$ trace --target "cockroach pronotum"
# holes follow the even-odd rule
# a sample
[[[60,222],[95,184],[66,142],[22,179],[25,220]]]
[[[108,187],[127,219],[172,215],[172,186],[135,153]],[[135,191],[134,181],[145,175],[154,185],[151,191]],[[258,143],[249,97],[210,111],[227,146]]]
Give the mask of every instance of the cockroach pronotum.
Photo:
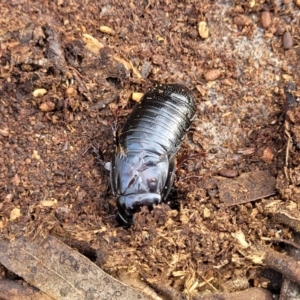
[[[196,110],[196,106],[193,94],[184,86],[179,84],[161,84],[146,92],[139,103],[135,106],[132,112],[129,116],[118,137],[118,144],[114,155],[110,164],[110,172],[111,184],[113,193],[117,196],[118,212],[121,219],[125,224],[130,225],[133,223],[133,214],[139,210],[141,206],[145,206],[152,207],[166,200],[174,181],[176,165],[175,165],[174,158],[179,149],[181,142],[190,126],[191,122]]]

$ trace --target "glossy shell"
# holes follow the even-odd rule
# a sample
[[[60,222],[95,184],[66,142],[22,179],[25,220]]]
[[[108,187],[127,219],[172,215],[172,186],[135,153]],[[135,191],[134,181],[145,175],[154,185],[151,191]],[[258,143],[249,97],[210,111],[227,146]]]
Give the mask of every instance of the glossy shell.
[[[125,123],[119,136],[119,144],[111,163],[111,183],[113,192],[118,198],[118,207],[119,215],[125,224],[132,224],[133,214],[140,209],[141,206],[146,205],[151,208],[154,205],[166,200],[174,181],[175,169],[174,157],[178,151],[182,140],[191,123],[193,117],[196,111],[196,107],[193,95],[186,87],[178,84],[161,84],[148,91],[141,100],[135,107]]]

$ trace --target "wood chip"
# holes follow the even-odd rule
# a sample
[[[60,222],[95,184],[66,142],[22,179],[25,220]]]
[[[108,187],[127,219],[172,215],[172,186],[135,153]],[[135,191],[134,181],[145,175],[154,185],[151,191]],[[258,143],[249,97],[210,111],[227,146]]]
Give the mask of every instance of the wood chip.
[[[137,92],[133,92],[135,93],[132,93],[132,100],[137,101],[135,102],[140,102],[141,98],[143,97],[144,93]]]
[[[20,208],[15,208],[11,211],[10,216],[10,220],[12,221],[20,217],[21,216],[21,212]]]
[[[8,137],[9,135],[9,128],[7,127],[2,127],[4,128],[0,128],[0,135],[5,136],[3,137]]]
[[[101,48],[102,48],[105,46],[97,40],[97,39],[92,36],[88,34],[83,34],[82,37],[82,39],[85,44],[85,48],[89,51],[97,55],[99,55]]]
[[[55,205],[56,203],[57,205],[57,199],[50,199],[48,200],[44,200],[40,202],[41,205],[45,207],[51,207]]]
[[[107,26],[100,26],[100,31],[103,33],[111,35],[115,35],[116,34],[115,30],[114,30],[111,28]]]

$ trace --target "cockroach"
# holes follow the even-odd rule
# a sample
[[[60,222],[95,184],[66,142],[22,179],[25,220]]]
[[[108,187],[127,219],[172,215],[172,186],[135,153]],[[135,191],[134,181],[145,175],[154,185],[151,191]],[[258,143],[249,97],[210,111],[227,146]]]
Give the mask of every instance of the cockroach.
[[[181,142],[190,126],[196,110],[196,106],[194,96],[185,86],[178,84],[160,84],[146,92],[139,103],[135,106],[124,125],[118,137],[118,144],[109,166],[112,191],[117,198],[118,213],[120,218],[127,226],[133,224],[133,214],[140,210],[141,206],[147,206],[151,208],[155,205],[165,201],[170,191],[174,181],[176,167],[174,159],[180,147]]]

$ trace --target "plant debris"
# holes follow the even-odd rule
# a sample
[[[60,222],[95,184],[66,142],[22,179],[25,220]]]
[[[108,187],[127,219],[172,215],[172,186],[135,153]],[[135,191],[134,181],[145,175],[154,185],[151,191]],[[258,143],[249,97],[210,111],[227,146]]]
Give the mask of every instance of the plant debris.
[[[70,246],[90,260],[112,277],[125,276],[150,289],[146,297],[172,299],[196,299],[207,295],[213,297],[245,297],[243,293],[262,292],[275,298],[287,296],[286,286],[298,278],[291,265],[275,266],[273,260],[278,257],[296,265],[299,259],[286,250],[298,248],[300,188],[300,116],[299,1],[143,1],[41,1],[5,0],[1,2],[0,53],[0,239],[12,245],[23,239],[29,246],[50,235],[55,237],[60,247]],[[111,195],[109,173],[104,167],[113,154],[116,128],[121,128],[140,96],[158,83],[183,83],[195,96],[197,107],[196,116],[179,152],[175,183],[166,204],[159,205],[150,211],[145,207],[135,215],[135,225],[129,228],[122,228],[116,220],[116,199]],[[1,280],[10,280],[23,285],[31,279],[18,277],[1,265]],[[259,264],[250,259],[251,249],[264,254]]]
[[[53,237],[49,236],[44,239],[40,238],[33,240],[27,238],[21,237],[9,242],[10,241],[0,240],[0,247],[2,255],[0,261],[5,267],[22,277],[28,282],[35,286],[55,299],[102,299],[109,298],[113,299],[117,298],[126,299],[149,299],[138,292],[137,292],[113,278],[104,272],[88,259]]]
[[[275,194],[276,179],[267,172],[263,171],[252,171],[254,172],[245,173],[236,179],[230,179],[220,180],[218,184],[219,190],[219,196],[221,201],[225,203],[226,206],[228,206],[245,203],[271,196]]]

